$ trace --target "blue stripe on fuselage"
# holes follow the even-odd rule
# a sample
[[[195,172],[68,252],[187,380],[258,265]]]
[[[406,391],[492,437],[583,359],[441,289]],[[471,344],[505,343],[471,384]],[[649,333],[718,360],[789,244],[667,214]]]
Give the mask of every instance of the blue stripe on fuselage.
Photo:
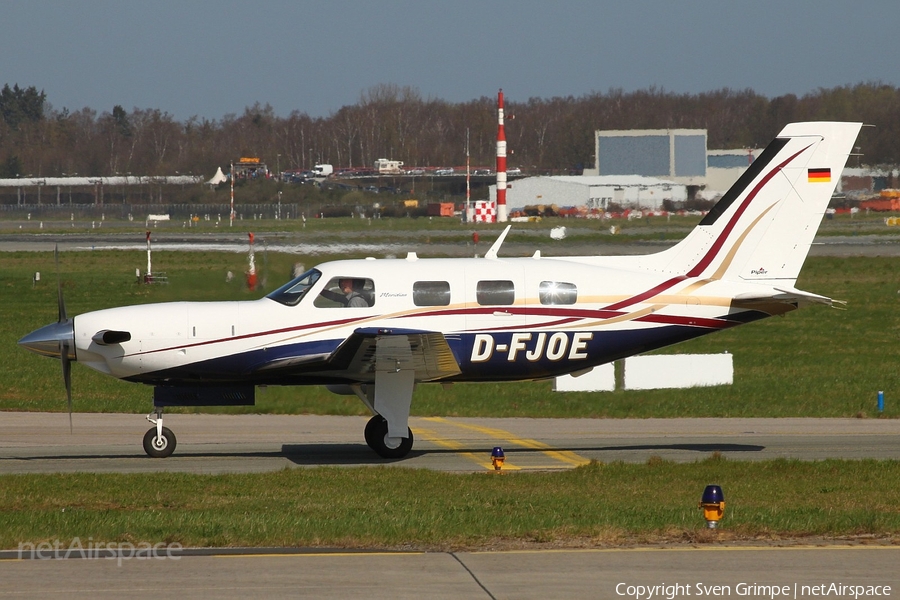
[[[446,381],[510,381],[548,378],[588,368],[698,337],[717,330],[708,328],[683,325],[671,325],[620,331],[557,332],[507,331],[444,334],[462,373]],[[259,371],[261,367],[286,359],[330,355],[345,339],[330,340],[283,345],[245,352],[155,372],[137,375],[126,379],[149,384],[182,384],[236,382],[264,385],[315,385],[347,381],[347,375],[341,372],[329,373],[329,366],[319,361],[298,365],[287,370]],[[734,325],[767,317],[766,313],[746,310]]]

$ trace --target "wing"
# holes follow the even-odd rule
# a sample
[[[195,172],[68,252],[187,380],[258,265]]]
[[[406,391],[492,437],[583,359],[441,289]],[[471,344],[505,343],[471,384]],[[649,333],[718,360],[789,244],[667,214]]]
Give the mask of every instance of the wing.
[[[415,381],[422,382],[439,380],[461,374],[459,365],[443,334],[439,332],[397,329],[360,328],[353,333],[330,354],[308,355],[297,357],[287,357],[265,364],[254,371],[259,374],[288,376],[300,372],[306,374],[341,378],[361,382],[374,381],[376,371],[415,371]]]

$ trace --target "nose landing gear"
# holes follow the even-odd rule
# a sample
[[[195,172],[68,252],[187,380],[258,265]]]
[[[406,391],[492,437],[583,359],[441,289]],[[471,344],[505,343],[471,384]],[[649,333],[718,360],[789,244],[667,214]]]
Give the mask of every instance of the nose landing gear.
[[[147,420],[156,426],[148,430],[144,436],[143,441],[143,447],[148,456],[155,458],[165,458],[169,456],[174,452],[176,445],[176,439],[173,432],[168,428],[163,426],[162,410],[156,407],[155,411],[147,415]]]

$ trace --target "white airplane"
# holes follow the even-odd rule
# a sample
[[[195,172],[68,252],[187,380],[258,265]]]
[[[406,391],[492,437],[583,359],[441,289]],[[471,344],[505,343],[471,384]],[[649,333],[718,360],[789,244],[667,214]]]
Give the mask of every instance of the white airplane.
[[[365,442],[383,458],[404,458],[414,443],[408,420],[415,384],[422,382],[470,382],[536,380],[586,372],[598,365],[813,304],[832,305],[832,299],[795,289],[795,282],[860,128],[860,123],[812,122],[788,124],[687,237],[666,251],[642,256],[609,256],[500,258],[497,254],[509,227],[482,258],[426,258],[343,260],[318,265],[259,300],[235,302],[178,302],[110,308],[67,318],[61,292],[58,321],[24,336],[18,343],[26,349],[61,360],[71,415],[71,360],[115,377],[154,386],[154,411],[146,418],[154,425],[143,438],[146,453],[157,458],[171,455],[177,440],[163,424],[162,409],[167,406],[254,404],[255,385],[324,385],[334,392],[356,394],[374,415],[365,427]]]

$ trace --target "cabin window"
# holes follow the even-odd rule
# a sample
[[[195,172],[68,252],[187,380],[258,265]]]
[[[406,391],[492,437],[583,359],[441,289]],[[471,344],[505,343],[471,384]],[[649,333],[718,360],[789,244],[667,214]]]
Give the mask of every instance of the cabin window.
[[[515,290],[514,283],[509,280],[487,280],[477,282],[476,287],[476,300],[479,305],[510,305],[514,304],[515,296]]]
[[[444,281],[421,281],[413,283],[413,301],[416,306],[446,306],[450,304],[450,286],[448,282]]]
[[[374,306],[375,291],[374,282],[370,279],[342,276],[331,279],[316,298],[313,305],[320,308],[338,308],[342,307],[355,308],[362,308]]]
[[[300,275],[271,293],[267,295],[267,297],[287,306],[293,306],[297,305],[307,292],[318,280],[321,276],[321,272],[316,269],[312,269]]]
[[[575,304],[577,300],[577,289],[575,284],[570,283],[547,281],[542,281],[539,287],[539,300],[542,305],[568,305]]]

